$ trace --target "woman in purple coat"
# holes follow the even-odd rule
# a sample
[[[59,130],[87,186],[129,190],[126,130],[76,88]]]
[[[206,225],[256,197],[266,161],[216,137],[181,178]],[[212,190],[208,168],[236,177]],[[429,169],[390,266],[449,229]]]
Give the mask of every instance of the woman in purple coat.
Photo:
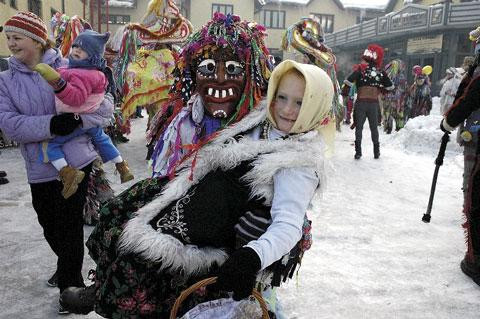
[[[59,51],[52,48],[48,39],[46,25],[39,17],[29,12],[19,12],[4,23],[8,47],[12,55],[9,60],[9,70],[0,73],[0,128],[10,138],[20,143],[21,152],[24,159],[31,191],[32,203],[44,232],[46,240],[58,258],[56,274],[49,280],[49,285],[57,285],[61,292],[68,287],[84,287],[84,281],[81,273],[84,253],[82,212],[86,197],[88,178],[84,179],[75,194],[66,200],[61,193],[63,187],[57,170],[49,163],[43,163],[37,159],[41,142],[56,136],[65,136],[81,125],[84,128],[106,125],[113,111],[113,103],[107,98],[102,103],[101,112],[76,117],[71,113],[55,115],[55,106],[54,89],[32,68],[39,63],[45,63],[55,68],[66,64]],[[81,135],[66,143],[63,148],[67,161],[74,167],[82,170],[88,176],[92,168],[92,163],[97,156],[88,135]],[[63,309],[59,308],[59,313],[64,313]]]

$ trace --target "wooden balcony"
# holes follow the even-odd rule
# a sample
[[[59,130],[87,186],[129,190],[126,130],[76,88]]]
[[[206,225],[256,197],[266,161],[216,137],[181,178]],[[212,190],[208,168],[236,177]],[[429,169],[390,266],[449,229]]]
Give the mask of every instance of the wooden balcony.
[[[405,7],[401,10],[397,12],[392,12],[384,16],[375,18],[338,31],[325,36],[325,43],[332,48],[352,46],[364,43],[368,43],[394,37],[407,35],[424,34],[431,32],[440,32],[455,29],[461,29],[465,28],[472,29],[480,24],[480,1],[454,4],[449,3],[426,6],[412,4]]]

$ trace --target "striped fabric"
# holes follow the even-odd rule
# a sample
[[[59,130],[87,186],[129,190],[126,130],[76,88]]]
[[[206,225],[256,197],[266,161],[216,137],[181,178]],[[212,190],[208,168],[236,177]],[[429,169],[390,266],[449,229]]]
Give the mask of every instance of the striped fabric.
[[[255,209],[256,210],[246,212],[244,216],[239,219],[239,223],[235,225],[236,237],[236,244],[237,248],[243,247],[245,245],[250,241],[258,239],[267,229],[271,223],[271,219],[269,210]]]
[[[30,12],[19,12],[4,23],[4,32],[16,32],[24,35],[34,40],[39,42],[43,45],[45,45],[48,37],[47,28],[44,22],[36,15]]]

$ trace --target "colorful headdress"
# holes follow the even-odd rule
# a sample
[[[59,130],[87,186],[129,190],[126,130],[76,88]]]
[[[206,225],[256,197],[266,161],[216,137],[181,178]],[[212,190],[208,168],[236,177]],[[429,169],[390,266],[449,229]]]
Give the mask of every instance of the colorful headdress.
[[[161,44],[171,44],[183,42],[187,39],[193,29],[190,22],[182,16],[174,1],[151,0],[148,5],[147,11],[141,23],[131,23],[125,26],[121,35],[121,41],[117,41],[120,37],[117,33],[112,41],[112,48],[118,49],[118,56],[114,73],[116,82],[124,98],[122,102],[121,108],[124,119],[128,119],[135,111],[137,105],[151,105],[167,99],[173,81],[172,72],[174,64],[174,54],[170,48],[156,45]]]
[[[181,15],[179,10],[173,0],[169,0],[165,1],[161,0],[151,0],[148,5],[147,11],[141,22],[143,23],[131,23],[126,27],[130,30],[137,30],[139,39],[143,44],[150,43],[179,43],[185,41],[193,29],[191,23]]]
[[[417,76],[422,74],[422,67],[420,65],[416,65],[412,67],[412,71],[413,75]]]
[[[242,21],[238,15],[225,15],[217,12],[212,19],[197,32],[190,37],[179,55],[174,73],[175,80],[172,86],[170,99],[164,104],[162,110],[157,113],[158,122],[150,129],[150,136],[159,136],[152,156],[153,160],[153,167],[156,167],[156,159],[164,144],[163,134],[167,134],[166,128],[171,124],[178,127],[186,118],[192,115],[186,112],[181,119],[177,117],[196,90],[196,74],[198,65],[205,59],[215,57],[220,49],[225,49],[229,54],[233,54],[238,61],[243,64],[245,84],[232,115],[228,118],[222,119],[204,133],[197,131],[192,139],[195,143],[189,146],[189,150],[185,157],[194,156],[200,148],[216,136],[216,132],[228,125],[239,121],[251,110],[258,105],[262,97],[262,90],[266,89],[272,66],[267,49],[263,41],[266,35],[264,27],[254,22]],[[171,143],[175,143],[174,152],[168,169],[169,175],[173,174],[179,162],[178,151],[181,147],[177,139]],[[173,129],[172,132],[179,132],[179,129]],[[192,171],[195,164],[195,160],[192,165]]]
[[[265,88],[272,68],[268,50],[263,41],[265,35],[265,27],[253,22],[241,21],[239,16],[233,15],[226,15],[216,12],[213,18],[197,32],[191,36],[181,51],[174,74],[176,78],[171,90],[175,98],[181,98],[185,104],[195,91],[196,87],[195,79],[196,69],[200,60],[211,55],[220,48],[229,49],[245,66],[245,74],[246,82],[245,87],[234,114],[224,125],[238,121],[254,107],[258,104],[261,98],[261,90]]]
[[[393,60],[385,66],[385,70],[390,79],[391,79],[401,72],[404,72],[406,67],[404,62],[400,60],[396,59]]]
[[[51,19],[50,24],[52,32],[52,36],[55,40],[57,46],[61,52],[64,57],[68,56],[72,45],[77,36],[83,31],[92,29],[89,23],[84,20],[76,15],[70,17],[66,15],[57,12]]]
[[[433,70],[433,68],[429,65],[427,65],[422,68],[421,66],[417,65],[415,65],[412,69],[412,73],[417,77],[425,77],[431,74]]]
[[[480,53],[480,26],[470,32],[469,34],[469,38],[470,40],[475,42],[475,54],[476,54]]]
[[[370,63],[375,63],[375,64],[379,69],[382,65],[383,61],[384,51],[383,47],[380,46],[376,44],[369,44],[367,48],[363,53],[361,58]]]
[[[289,46],[293,47],[300,52],[314,59],[313,63],[325,69],[325,66],[333,66],[336,60],[334,55],[332,53],[331,49],[324,44],[324,33],[321,24],[315,18],[302,18],[300,21],[290,26],[285,33],[282,39],[282,49],[287,50]]]
[[[333,83],[335,92],[331,109],[335,117],[339,118],[343,118],[343,106],[339,98],[340,88],[336,73],[336,58],[331,49],[324,44],[324,35],[322,27],[317,18],[312,17],[310,18],[303,18],[298,22],[289,27],[285,33],[282,40],[282,49],[286,50],[290,47],[292,47],[309,58],[312,63],[319,67],[327,73]]]

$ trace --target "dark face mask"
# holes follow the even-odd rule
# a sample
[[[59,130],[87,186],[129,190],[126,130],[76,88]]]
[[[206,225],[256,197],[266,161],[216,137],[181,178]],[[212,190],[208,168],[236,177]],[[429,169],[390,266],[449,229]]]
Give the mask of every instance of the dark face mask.
[[[204,102],[205,109],[208,114],[216,118],[228,118],[234,113],[245,86],[245,71],[244,66],[234,54],[229,49],[218,49],[212,56],[199,61],[196,74],[196,90]]]

